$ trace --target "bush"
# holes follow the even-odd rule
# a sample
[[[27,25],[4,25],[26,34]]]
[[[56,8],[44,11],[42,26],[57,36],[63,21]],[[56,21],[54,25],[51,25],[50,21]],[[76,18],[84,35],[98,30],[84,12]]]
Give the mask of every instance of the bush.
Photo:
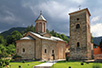
[[[18,67],[21,68],[21,66]]]
[[[12,59],[21,58],[22,58],[22,57],[16,54],[12,57]]]
[[[10,60],[5,60],[5,64],[8,65],[9,65]]]
[[[23,60],[22,63],[25,63],[25,60]]]
[[[71,68],[70,65],[69,68]]]
[[[36,58],[33,58],[33,62],[35,59]]]
[[[81,65],[84,65],[84,63],[81,63]]]
[[[16,60],[12,59],[11,58],[10,62],[14,62]]]
[[[0,59],[0,68],[2,68],[6,66],[7,65],[9,65],[10,60],[6,60]]]

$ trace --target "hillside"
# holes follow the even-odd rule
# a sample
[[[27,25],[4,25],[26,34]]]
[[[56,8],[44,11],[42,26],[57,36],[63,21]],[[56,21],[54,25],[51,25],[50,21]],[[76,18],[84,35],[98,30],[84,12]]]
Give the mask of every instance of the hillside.
[[[6,37],[6,36],[11,34],[12,32],[16,30],[20,32],[24,31],[26,28],[27,27],[14,27],[10,29],[1,33],[1,35],[3,35],[5,39]]]
[[[101,41],[102,37],[94,37],[93,42],[95,44],[99,45]]]

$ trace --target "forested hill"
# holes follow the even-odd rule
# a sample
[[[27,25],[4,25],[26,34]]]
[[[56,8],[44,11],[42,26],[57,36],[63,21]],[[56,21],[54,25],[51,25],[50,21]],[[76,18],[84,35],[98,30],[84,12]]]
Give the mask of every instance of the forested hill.
[[[16,30],[20,32],[20,33],[26,29],[28,27],[14,27],[10,29],[1,33],[1,36],[2,34],[5,39],[8,35],[9,35],[14,31]]]
[[[8,35],[9,36],[13,35],[12,34],[12,32],[17,31],[21,33],[23,37],[24,35],[24,34],[28,32],[29,31],[35,32],[35,26],[31,25],[32,26],[24,27],[14,27],[8,30],[1,33],[2,37],[3,36],[6,40]],[[69,40],[69,38],[63,34],[58,33],[55,31],[54,30],[50,31],[47,29],[46,28],[46,32],[55,37],[57,37],[63,39],[65,42],[66,40],[66,44]],[[9,38],[10,38],[11,37],[9,37]]]
[[[102,41],[102,36],[100,37],[94,37],[93,39],[93,43],[99,45],[100,45],[101,39]]]

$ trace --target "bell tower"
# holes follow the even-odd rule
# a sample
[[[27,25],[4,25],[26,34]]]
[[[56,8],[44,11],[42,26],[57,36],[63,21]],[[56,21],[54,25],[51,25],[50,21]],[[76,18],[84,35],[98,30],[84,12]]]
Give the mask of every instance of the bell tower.
[[[39,16],[35,21],[36,25],[35,26],[35,31],[38,33],[46,33],[46,23],[47,23],[46,19],[42,16],[42,12],[40,10],[40,15]]]
[[[91,15],[87,7],[86,9],[84,9],[70,13],[69,12],[70,18],[70,60],[82,60],[91,59],[91,41],[90,26],[90,17]]]

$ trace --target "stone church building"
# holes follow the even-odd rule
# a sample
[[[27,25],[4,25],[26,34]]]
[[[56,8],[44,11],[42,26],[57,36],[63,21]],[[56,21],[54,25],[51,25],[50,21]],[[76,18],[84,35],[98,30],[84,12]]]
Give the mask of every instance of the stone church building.
[[[92,57],[93,52],[93,48],[91,44],[91,40],[90,25],[90,17],[91,15],[88,9],[86,9],[88,8],[84,9],[70,13],[69,16],[70,14],[70,60],[85,60],[93,58]]]
[[[36,19],[35,24],[36,22],[35,29],[36,33],[32,32],[30,32],[26,33],[24,37],[19,40],[16,41],[16,51],[17,55],[22,56],[22,59],[33,59],[33,58],[37,60],[49,60],[56,59],[54,60],[59,59],[65,59],[65,41],[59,38],[51,36],[50,34],[46,32],[46,26],[47,22],[45,18],[43,17],[41,13],[40,13],[39,17]]]

